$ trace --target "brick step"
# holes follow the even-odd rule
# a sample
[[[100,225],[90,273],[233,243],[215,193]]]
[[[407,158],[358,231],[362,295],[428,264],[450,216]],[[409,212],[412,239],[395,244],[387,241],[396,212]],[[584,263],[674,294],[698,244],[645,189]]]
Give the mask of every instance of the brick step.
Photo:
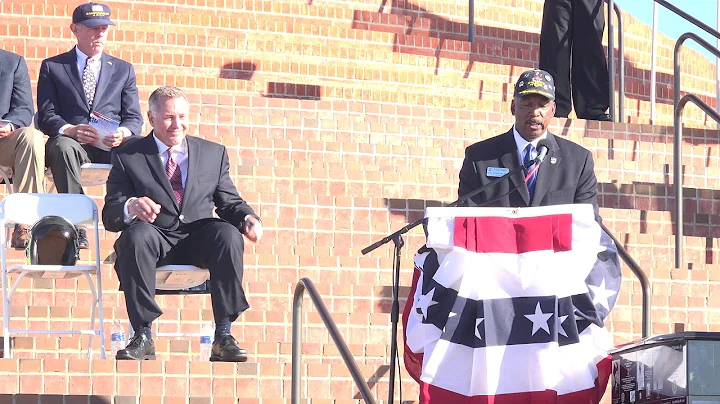
[[[40,315],[45,315],[53,306],[60,310],[59,314],[63,315],[62,307],[83,307],[89,310],[92,300],[92,295],[85,279],[34,279],[24,278],[12,299],[13,315],[25,316],[28,312],[27,308],[36,306],[41,310]],[[363,314],[370,313],[389,313],[392,297],[392,287],[389,283],[381,282],[377,285],[373,279],[373,284],[336,284],[316,282],[316,286],[330,312]],[[297,280],[289,282],[284,281],[263,280],[244,282],[244,288],[251,306],[251,310],[290,311]],[[187,316],[195,320],[202,311],[211,309],[210,294],[187,294],[185,295],[157,295],[156,300],[161,308],[167,309],[166,313],[180,312],[182,317]],[[107,310],[123,311],[125,307],[124,294],[118,290],[117,278],[112,270],[106,268],[102,270],[103,282],[103,307]],[[400,298],[406,296],[412,273],[403,269],[400,291]],[[261,271],[265,268],[250,268],[246,272]],[[313,305],[307,305],[305,311],[314,311]],[[17,276],[9,276],[11,284]],[[412,269],[410,260],[407,264],[408,269]],[[288,274],[287,278],[297,278]],[[391,271],[387,271],[390,278]]]
[[[286,402],[290,399],[291,381],[291,363],[217,363],[188,361],[179,359],[137,362],[129,361],[70,359],[1,359],[0,367],[0,402],[12,394],[37,395],[102,396],[143,397],[143,402],[153,397],[169,402],[170,398],[183,397],[183,402],[223,403],[229,400],[258,403]],[[359,399],[351,377],[343,363],[305,363],[302,369],[306,378],[300,383],[303,399],[322,400],[343,400],[336,402],[349,403]],[[381,364],[359,364],[359,368],[377,398],[387,398],[387,367]],[[418,397],[417,385],[403,370],[402,381],[403,398],[414,399]]]
[[[88,336],[68,335],[12,335],[11,340],[11,349],[13,358],[32,359],[50,359],[54,358],[77,359],[87,359]],[[272,342],[274,338],[262,339],[254,339],[243,335],[243,327],[235,326],[232,333],[237,337],[239,346],[247,350],[250,360],[254,362],[270,363],[274,362],[290,363],[292,342],[289,337],[283,341]],[[303,333],[303,356],[306,361],[314,363],[327,363],[340,361],[341,357],[338,350],[325,329],[306,329]],[[200,352],[199,337],[177,337],[153,336],[158,358],[164,360],[175,360],[198,361]],[[375,343],[351,343],[347,344],[357,363],[366,364],[382,364],[389,360],[390,327],[374,327],[377,334]],[[93,340],[93,359],[100,359],[100,349],[99,338]],[[109,336],[105,345],[109,359],[111,354]],[[341,330],[341,335],[345,338],[349,335]],[[402,336],[398,340],[402,347]]]
[[[260,352],[275,352],[273,346],[292,343],[292,315],[289,310],[285,312],[270,312],[251,309],[233,324],[232,332],[241,344],[260,344],[253,351]],[[90,310],[84,307],[50,307],[31,306],[26,311],[15,305],[14,315],[10,321],[10,329],[53,330],[76,329],[89,329]],[[388,344],[390,337],[390,315],[383,313],[334,313],[332,316],[342,336],[349,345],[371,346]],[[169,333],[198,334],[205,325],[212,325],[212,310],[184,310],[170,309],[153,325],[153,332]],[[13,335],[18,348],[27,350],[32,353],[39,349],[53,355],[59,350],[74,350],[79,352],[86,348],[88,339],[86,336],[50,335]],[[302,338],[309,343],[326,344],[332,343],[327,330],[317,312],[303,312]],[[173,337],[157,336],[158,341],[186,341],[175,347],[166,345],[163,351],[193,353],[199,352],[199,339],[195,337]],[[105,347],[110,348],[110,335],[114,320],[118,318],[126,333],[129,334],[129,324],[124,310],[105,310]],[[100,340],[96,337],[94,347],[99,348]],[[374,347],[373,352],[377,351],[378,347]]]

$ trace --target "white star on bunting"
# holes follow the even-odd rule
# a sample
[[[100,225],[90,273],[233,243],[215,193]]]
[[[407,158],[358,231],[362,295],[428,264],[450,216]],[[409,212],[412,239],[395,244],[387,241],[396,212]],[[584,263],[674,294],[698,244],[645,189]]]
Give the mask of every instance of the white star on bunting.
[[[424,320],[426,320],[429,307],[430,307],[438,303],[438,302],[432,300],[432,295],[433,297],[436,288],[432,288],[427,294],[423,294],[417,299],[416,304],[416,310],[419,309],[422,315]]]
[[[568,316],[566,315],[567,316],[562,316],[558,317],[558,333],[566,337],[568,337],[567,333],[564,329],[562,325],[562,323],[566,320]]]
[[[541,328],[550,334],[548,325],[548,321],[550,317],[552,317],[553,313],[543,313],[540,306],[539,301],[536,306],[535,313],[530,315],[525,315],[526,318],[530,320],[533,324],[532,335],[533,335]]]
[[[593,300],[593,305],[602,305],[605,309],[610,310],[609,302],[609,298],[613,296],[618,293],[616,291],[607,289],[605,285],[605,280],[604,278],[599,286],[588,285],[588,288],[590,288],[594,295]]]
[[[476,320],[475,331],[475,335],[478,339],[482,340],[482,338],[480,334],[479,326],[484,320],[484,318],[479,318],[477,319]]]

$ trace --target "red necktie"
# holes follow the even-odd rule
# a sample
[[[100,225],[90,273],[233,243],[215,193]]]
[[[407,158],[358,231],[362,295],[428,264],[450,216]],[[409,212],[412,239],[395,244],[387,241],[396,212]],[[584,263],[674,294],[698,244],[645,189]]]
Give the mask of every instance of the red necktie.
[[[166,166],[166,173],[172,188],[175,195],[176,200],[179,206],[181,206],[184,193],[184,190],[182,184],[181,170],[180,170],[178,165],[172,157],[173,149],[169,148],[167,151],[168,155]]]

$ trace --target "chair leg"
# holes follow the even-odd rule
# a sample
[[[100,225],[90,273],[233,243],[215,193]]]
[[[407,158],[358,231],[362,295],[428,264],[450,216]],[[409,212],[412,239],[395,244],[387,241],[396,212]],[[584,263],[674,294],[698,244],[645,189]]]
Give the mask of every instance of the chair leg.
[[[98,300],[96,291],[93,283],[89,273],[85,272],[85,277],[89,283],[90,287],[93,297],[93,303],[91,309],[90,323],[90,327],[89,327],[92,332],[89,336],[88,349],[88,359],[92,361],[92,356],[93,344],[95,333],[95,324],[96,312]]]
[[[5,252],[3,248],[3,258],[2,256],[3,264],[2,279],[3,309],[3,338],[4,342],[3,347],[3,358],[12,358],[12,353],[10,349],[10,334],[9,330],[10,316],[10,300],[7,293],[7,285],[8,279],[7,274],[4,269],[5,269]]]

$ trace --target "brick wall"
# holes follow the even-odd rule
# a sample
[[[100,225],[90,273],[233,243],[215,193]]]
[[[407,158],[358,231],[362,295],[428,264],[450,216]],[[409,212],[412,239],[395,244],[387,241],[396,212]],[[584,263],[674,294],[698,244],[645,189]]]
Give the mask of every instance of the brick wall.
[[[447,0],[301,1],[161,0],[123,2],[109,1],[117,26],[111,30],[108,52],[135,64],[143,111],[150,91],[162,84],[178,85],[189,92],[194,133],[227,146],[231,161],[231,175],[242,194],[262,216],[267,231],[262,242],[246,251],[246,285],[252,307],[234,327],[234,333],[253,356],[254,363],[217,372],[242,376],[232,386],[194,358],[199,348],[196,340],[157,339],[159,355],[165,361],[136,368],[78,361],[87,343],[85,337],[23,336],[14,340],[16,357],[39,357],[0,362],[0,394],[111,396],[143,395],[174,397],[175,375],[198,374],[204,387],[196,389],[191,379],[177,389],[182,397],[249,398],[239,390],[260,394],[259,402],[284,402],[289,397],[290,305],[294,283],[304,275],[315,280],[378,397],[386,398],[392,253],[388,246],[363,257],[359,250],[423,214],[424,208],[455,199],[458,173],[466,145],[508,130],[513,120],[508,107],[514,80],[521,71],[536,66],[542,0],[500,0],[476,3],[477,41],[467,44],[467,3]],[[716,126],[697,107],[687,107],[684,145],[686,266],[673,270],[672,87],[672,41],[661,36],[658,69],[658,116],[653,127],[649,123],[650,30],[626,14],[626,124],[608,124],[558,119],[552,130],[582,144],[595,154],[603,221],[634,256],[653,282],[653,332],[672,332],[679,323],[689,330],[716,331],[720,302],[713,289],[720,278],[715,224],[720,223],[720,195],[717,191],[720,168]],[[26,56],[34,84],[42,59],[69,50],[75,44],[67,26],[76,1],[54,0],[0,1],[0,47]],[[90,293],[83,280],[24,280],[12,304],[12,323],[37,329],[88,322]],[[303,394],[316,400],[354,401],[358,397],[322,324],[313,309],[306,309],[306,374],[311,375]],[[211,316],[209,298],[203,296],[159,297],[166,311],[160,329],[197,331]],[[607,324],[619,344],[640,337],[640,288],[627,269],[619,302]],[[714,67],[694,50],[683,50],[683,91],[695,92],[714,106]],[[112,267],[114,234],[101,231],[106,318],[127,318]],[[408,293],[414,251],[424,242],[418,229],[406,236],[401,278],[403,297]],[[99,390],[78,390],[67,375],[87,380],[99,377]],[[404,372],[403,398],[417,397],[417,389]],[[102,205],[103,187],[87,190]],[[49,366],[58,378],[46,376]]]

